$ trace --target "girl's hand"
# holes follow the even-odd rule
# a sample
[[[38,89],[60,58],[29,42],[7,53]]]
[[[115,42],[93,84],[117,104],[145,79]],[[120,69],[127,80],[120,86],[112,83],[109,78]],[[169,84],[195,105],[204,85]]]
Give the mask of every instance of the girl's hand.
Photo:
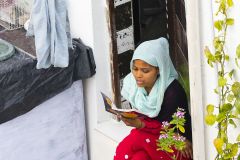
[[[185,147],[181,152],[184,157],[193,159],[193,156],[192,143],[188,140],[185,141],[186,145]]]
[[[118,115],[118,118],[121,120],[128,126],[134,127],[139,129],[144,127],[145,123],[144,125],[144,121],[143,123],[139,118],[130,119],[132,118],[125,118],[120,115]]]

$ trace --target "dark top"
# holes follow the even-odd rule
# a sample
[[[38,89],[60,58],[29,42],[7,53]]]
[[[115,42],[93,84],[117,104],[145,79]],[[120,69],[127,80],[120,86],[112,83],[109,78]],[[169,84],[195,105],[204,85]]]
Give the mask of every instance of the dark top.
[[[165,92],[163,101],[159,115],[155,118],[157,120],[161,122],[165,121],[169,121],[168,122],[172,120],[172,116],[176,111],[178,107],[182,108],[186,111],[185,116],[186,122],[184,128],[185,126],[185,133],[182,135],[185,136],[188,140],[192,141],[191,121],[191,118],[189,112],[188,106],[188,102],[186,94],[183,88],[177,80],[174,80],[168,87]]]

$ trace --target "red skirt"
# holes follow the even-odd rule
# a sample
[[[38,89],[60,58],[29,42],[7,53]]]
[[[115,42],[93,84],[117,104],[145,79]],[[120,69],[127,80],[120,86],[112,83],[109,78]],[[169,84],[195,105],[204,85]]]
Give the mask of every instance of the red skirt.
[[[132,129],[132,130],[129,135],[122,140],[119,144],[116,150],[116,152],[114,156],[114,160],[166,160],[171,160],[174,155],[177,157],[177,160],[192,160],[182,156],[180,152],[176,150],[172,153],[164,152],[166,151],[157,150],[157,144],[156,140],[159,138],[160,134],[161,125],[162,124],[157,121],[148,119],[147,121],[143,120],[145,124],[145,127],[141,129]]]

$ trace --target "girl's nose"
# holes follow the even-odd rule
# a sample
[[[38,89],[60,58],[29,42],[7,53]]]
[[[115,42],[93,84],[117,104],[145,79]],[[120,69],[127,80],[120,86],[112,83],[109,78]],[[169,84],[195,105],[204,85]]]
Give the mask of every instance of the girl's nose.
[[[137,71],[136,76],[138,77],[136,78],[141,78],[142,76],[142,72],[141,71]]]

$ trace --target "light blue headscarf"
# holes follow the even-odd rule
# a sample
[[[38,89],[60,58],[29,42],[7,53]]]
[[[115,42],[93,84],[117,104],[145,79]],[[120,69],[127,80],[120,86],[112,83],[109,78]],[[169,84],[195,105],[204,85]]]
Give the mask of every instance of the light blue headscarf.
[[[146,90],[142,87],[138,87],[135,79],[132,73],[130,73],[124,78],[122,91],[121,92],[122,96],[129,101],[132,105],[134,107],[141,111],[144,114],[151,118],[155,117],[159,114],[164,97],[164,93],[166,89],[170,84],[173,80],[178,78],[178,75],[173,65],[169,55],[169,46],[168,41],[164,38],[159,38],[159,39],[147,41],[144,42],[139,45],[134,52],[130,65],[130,69],[132,70],[133,61],[137,59],[142,60],[151,65],[159,68],[160,77],[156,81],[148,96]]]

